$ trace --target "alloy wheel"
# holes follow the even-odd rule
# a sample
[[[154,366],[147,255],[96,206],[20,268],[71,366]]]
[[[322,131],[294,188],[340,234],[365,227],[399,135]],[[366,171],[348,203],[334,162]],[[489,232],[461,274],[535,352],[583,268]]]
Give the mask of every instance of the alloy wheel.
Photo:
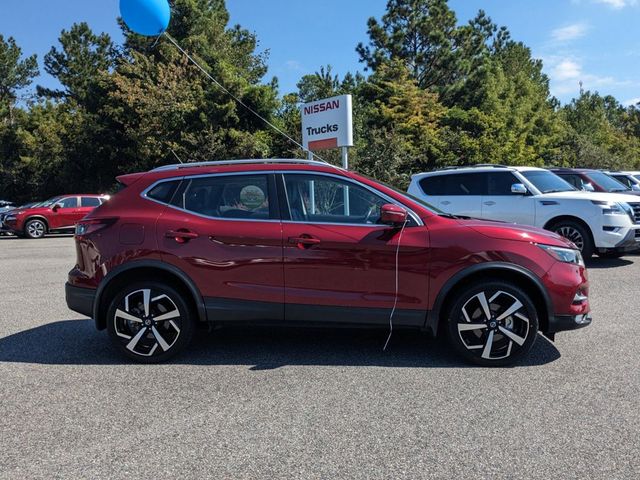
[[[28,235],[32,238],[41,238],[45,233],[46,228],[44,223],[39,220],[33,220],[28,223],[26,227]]]
[[[502,360],[514,355],[520,349],[524,346],[531,332],[530,320],[524,303],[514,295],[503,290],[489,292],[483,290],[469,298],[462,306],[457,323],[457,332],[462,345],[475,356],[487,361]]]
[[[112,320],[115,334],[124,348],[133,354],[144,357],[150,357],[168,352],[176,343],[180,337],[182,329],[184,315],[173,300],[166,294],[150,288],[142,288],[127,294],[116,308]]]
[[[585,243],[582,233],[575,228],[568,225],[564,225],[557,228],[555,232],[561,236],[573,242],[581,252],[584,248]]]

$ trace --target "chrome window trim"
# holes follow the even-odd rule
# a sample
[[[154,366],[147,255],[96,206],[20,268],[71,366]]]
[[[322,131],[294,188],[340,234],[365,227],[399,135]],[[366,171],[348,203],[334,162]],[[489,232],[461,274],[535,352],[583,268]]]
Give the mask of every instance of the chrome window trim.
[[[424,226],[424,222],[420,218],[411,208],[374,188],[345,176],[312,170],[263,170],[261,171],[228,172],[197,174],[171,177],[158,180],[145,189],[140,194],[141,197],[148,200],[167,207],[203,218],[224,221],[262,222],[271,223],[275,222],[284,223],[292,223],[296,224],[350,226],[378,228],[388,228],[388,225],[378,224],[371,224],[328,222],[317,222],[299,221],[276,219],[239,219],[209,216],[195,212],[151,198],[147,196],[148,192],[161,183],[179,180],[182,181],[196,178],[247,175],[291,174],[314,175],[318,175],[336,178],[343,181],[348,182],[365,189],[393,204],[398,205],[406,209],[411,218],[416,222],[416,226]],[[408,228],[413,227],[408,225]]]

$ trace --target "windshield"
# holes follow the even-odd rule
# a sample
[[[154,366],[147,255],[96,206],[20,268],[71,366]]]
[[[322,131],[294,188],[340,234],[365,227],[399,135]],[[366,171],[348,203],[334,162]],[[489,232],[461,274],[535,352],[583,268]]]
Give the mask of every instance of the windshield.
[[[608,192],[618,192],[631,190],[627,186],[610,176],[604,173],[600,172],[590,172],[587,174],[588,178]]]
[[[529,181],[542,193],[549,193],[571,191],[575,191],[576,189],[563,179],[551,172],[543,170],[533,170],[529,171],[525,171],[519,172]]]

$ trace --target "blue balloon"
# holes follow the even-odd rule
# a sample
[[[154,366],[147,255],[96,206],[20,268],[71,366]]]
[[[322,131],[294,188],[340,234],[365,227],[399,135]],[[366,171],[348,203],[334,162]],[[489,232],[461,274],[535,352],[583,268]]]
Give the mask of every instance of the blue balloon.
[[[123,19],[129,29],[141,35],[150,36],[155,36],[159,35],[165,31],[169,24],[171,13],[169,4],[167,0],[120,0],[120,12]]]

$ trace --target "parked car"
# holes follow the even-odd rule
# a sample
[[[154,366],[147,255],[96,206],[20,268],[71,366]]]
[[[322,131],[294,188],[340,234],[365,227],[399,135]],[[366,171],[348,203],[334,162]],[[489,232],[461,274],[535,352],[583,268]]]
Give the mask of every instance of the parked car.
[[[66,286],[66,300],[70,309],[94,318],[97,329],[106,329],[118,350],[138,362],[162,362],[186,347],[197,324],[281,324],[314,326],[343,324],[406,327],[447,333],[454,349],[470,361],[486,366],[511,364],[529,351],[539,330],[551,337],[557,332],[589,325],[588,279],[582,258],[575,246],[558,235],[536,228],[455,217],[413,197],[358,174],[319,162],[298,160],[257,160],[183,164],[117,177],[123,188],[76,226],[77,264],[70,272]]]
[[[606,172],[611,176],[631,189],[635,191],[640,191],[640,172],[626,172],[615,171],[611,172]]]
[[[5,216],[3,223],[7,230],[21,237],[26,237],[34,239],[44,237],[47,233],[73,231],[75,224],[96,207],[103,203],[110,196],[91,194],[71,194],[54,197],[44,202],[30,207],[17,209],[10,212]]]
[[[4,200],[0,200],[0,213],[2,213],[11,209],[14,208],[13,203],[13,202],[8,201]]]
[[[640,248],[640,202],[627,195],[576,191],[574,187],[548,170],[530,167],[508,167],[493,165],[475,167],[457,168],[414,175],[409,187],[409,193],[423,199],[452,214],[537,226],[558,233],[571,241],[581,250],[583,257],[588,258],[595,252],[602,256],[618,256]]]
[[[598,170],[588,169],[554,168],[551,171],[575,187],[579,190],[623,194],[640,195],[640,191],[634,191],[629,187],[606,173]]]

